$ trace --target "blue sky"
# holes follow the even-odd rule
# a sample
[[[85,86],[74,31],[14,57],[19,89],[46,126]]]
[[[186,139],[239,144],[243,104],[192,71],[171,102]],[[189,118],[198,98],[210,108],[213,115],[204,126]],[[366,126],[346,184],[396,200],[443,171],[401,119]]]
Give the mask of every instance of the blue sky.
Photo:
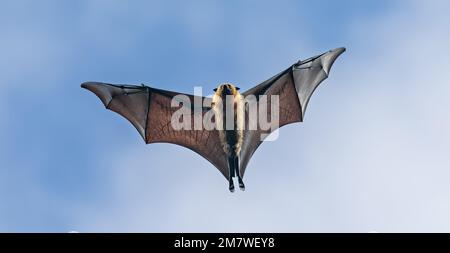
[[[449,149],[450,145],[449,123],[450,90],[446,73],[450,66],[448,1],[267,1],[95,1],[1,1],[0,6],[0,177],[0,231],[21,232],[132,232],[366,232],[374,230],[382,232],[450,231]],[[79,87],[83,81],[140,84],[191,93],[199,84],[208,92],[223,81],[232,82],[245,90],[268,78],[296,61],[344,45],[348,50],[336,63],[329,78],[316,92],[309,105],[304,123],[284,127],[277,142],[262,144],[247,168],[245,193],[230,194],[223,176],[205,160],[189,150],[166,144],[145,145],[136,131],[126,120],[104,108],[96,97]]]

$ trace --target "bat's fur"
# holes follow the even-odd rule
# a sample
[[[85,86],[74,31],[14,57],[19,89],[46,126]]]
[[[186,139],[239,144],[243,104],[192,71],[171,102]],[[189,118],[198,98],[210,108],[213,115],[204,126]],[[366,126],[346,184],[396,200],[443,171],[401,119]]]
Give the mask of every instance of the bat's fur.
[[[234,184],[232,178],[238,175],[239,187],[242,190],[246,189],[240,174],[239,163],[239,157],[243,141],[244,127],[244,100],[239,92],[237,87],[229,83],[218,85],[212,100],[212,106],[215,116],[215,121],[222,147],[228,157],[229,177],[229,189],[232,193],[234,190]],[[231,119],[233,124],[233,129],[226,129],[227,117],[227,110],[230,110],[229,106],[232,106],[233,110],[233,119]]]
[[[239,92],[237,87],[229,83],[225,83],[218,86],[212,99],[212,107],[214,111],[215,115],[215,120],[216,124],[220,130],[219,133],[223,149],[228,156],[238,157],[240,153],[243,141],[244,119],[244,102],[243,98]],[[230,93],[230,97],[232,96],[234,108],[234,117],[233,121],[234,125],[234,130],[227,130],[226,127],[226,92]]]

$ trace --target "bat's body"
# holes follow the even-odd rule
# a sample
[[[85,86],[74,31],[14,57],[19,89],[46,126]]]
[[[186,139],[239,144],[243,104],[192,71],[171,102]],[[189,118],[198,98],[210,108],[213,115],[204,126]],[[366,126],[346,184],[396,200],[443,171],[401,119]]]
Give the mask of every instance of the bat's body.
[[[238,90],[240,89],[229,83],[218,85],[218,88],[214,89],[215,93],[212,99],[212,108],[214,112],[216,125],[219,125],[219,136],[222,147],[228,159],[229,175],[229,189],[232,193],[234,190],[233,178],[237,175],[240,189],[244,191],[245,187],[239,171],[239,158],[244,136],[244,100]],[[227,110],[231,110],[233,129],[227,129],[226,123],[227,121]]]
[[[239,186],[243,191],[245,187],[242,179],[250,159],[265,137],[278,128],[288,124],[303,121],[307,105],[313,92],[323,80],[327,78],[332,65],[338,56],[344,52],[345,48],[338,48],[303,61],[299,61],[280,73],[243,93],[239,93],[239,88],[229,83],[218,85],[212,98],[199,97],[145,86],[125,85],[117,85],[94,82],[83,83],[82,87],[94,92],[101,100],[107,109],[113,110],[128,119],[136,128],[147,144],[159,142],[172,143],[191,149],[210,161],[225,177],[229,182],[229,190],[234,192],[233,177],[238,176]],[[247,98],[252,96],[256,98],[253,103],[259,108],[264,107],[264,100],[260,97],[267,97],[268,104],[274,103],[279,105],[275,112],[272,108],[265,112],[269,118],[275,114],[279,119],[279,124],[274,128],[266,129],[258,122],[255,128],[249,127],[251,121],[258,118],[260,114],[254,115],[247,102]],[[195,115],[206,116],[212,112],[216,128],[173,128],[173,118],[182,108],[187,116]],[[182,101],[183,108],[172,105],[174,101],[180,94],[188,100]],[[196,107],[185,108],[185,104],[194,104],[198,100],[203,101],[200,113]],[[188,122],[187,126],[196,125],[192,122]]]

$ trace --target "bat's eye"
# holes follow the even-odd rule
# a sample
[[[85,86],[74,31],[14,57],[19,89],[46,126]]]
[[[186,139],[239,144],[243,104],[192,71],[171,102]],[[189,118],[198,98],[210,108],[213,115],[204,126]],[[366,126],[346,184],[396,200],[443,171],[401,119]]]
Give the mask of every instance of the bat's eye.
[[[217,88],[214,88],[213,91],[216,92],[217,92]]]
[[[240,88],[238,87],[234,87],[237,89],[235,90],[240,90]]]

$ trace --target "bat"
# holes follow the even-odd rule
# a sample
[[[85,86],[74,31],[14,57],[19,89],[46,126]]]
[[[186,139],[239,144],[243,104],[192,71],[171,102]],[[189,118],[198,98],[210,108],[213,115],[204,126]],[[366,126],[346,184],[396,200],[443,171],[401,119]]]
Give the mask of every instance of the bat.
[[[256,86],[242,93],[239,88],[230,83],[223,83],[214,89],[214,95],[210,97],[197,96],[150,87],[143,84],[139,85],[111,84],[96,82],[84,82],[81,86],[97,95],[107,109],[111,110],[125,117],[137,130],[147,144],[154,143],[171,143],[190,149],[205,158],[217,168],[229,182],[229,191],[234,192],[233,178],[237,177],[240,190],[246,190],[243,180],[244,174],[250,159],[259,146],[270,133],[287,124],[303,121],[306,109],[311,96],[320,83],[328,77],[331,67],[339,55],[344,52],[346,48],[338,48],[304,60],[300,60],[286,69]],[[263,116],[270,117],[275,115],[278,122],[275,126],[269,128],[263,127],[259,120]],[[259,114],[255,112],[252,108],[260,109]],[[175,121],[174,115],[182,115]],[[176,126],[183,120],[182,127]],[[210,124],[197,125],[208,121]],[[273,107],[267,104],[278,105]]]

